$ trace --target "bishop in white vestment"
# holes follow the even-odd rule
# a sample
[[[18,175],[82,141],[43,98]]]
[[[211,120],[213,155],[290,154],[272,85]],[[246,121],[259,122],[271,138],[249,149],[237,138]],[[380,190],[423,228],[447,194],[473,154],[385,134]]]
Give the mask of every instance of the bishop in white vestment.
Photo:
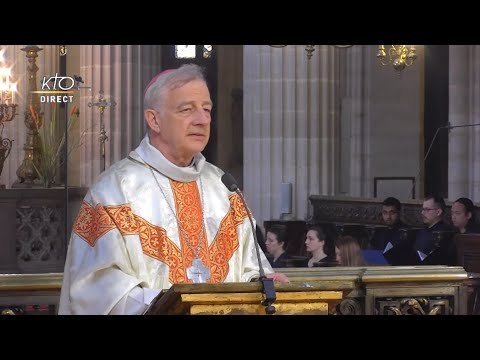
[[[152,146],[147,135],[136,150],[131,152],[130,156],[111,166],[89,190],[74,224],[67,256],[60,305],[59,314],[141,314],[158,293],[176,283],[191,283],[188,273],[196,255],[208,272],[208,283],[233,282],[248,282],[259,275],[254,239],[246,210],[237,194],[229,191],[221,182],[222,171],[206,161],[200,153],[195,156],[191,165],[187,167],[178,167],[166,159],[161,152]],[[262,251],[262,263],[266,274],[274,273]]]

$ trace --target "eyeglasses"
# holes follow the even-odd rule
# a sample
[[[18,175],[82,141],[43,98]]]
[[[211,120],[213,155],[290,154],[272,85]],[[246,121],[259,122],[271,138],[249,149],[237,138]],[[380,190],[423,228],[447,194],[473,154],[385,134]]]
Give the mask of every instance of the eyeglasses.
[[[440,208],[422,208],[422,212],[426,212],[434,210],[438,210]]]

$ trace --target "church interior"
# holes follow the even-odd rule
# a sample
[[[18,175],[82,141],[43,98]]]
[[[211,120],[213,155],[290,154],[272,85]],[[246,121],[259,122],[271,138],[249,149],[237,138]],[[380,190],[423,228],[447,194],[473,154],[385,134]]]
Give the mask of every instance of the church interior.
[[[192,62],[204,68],[213,105],[210,140],[203,153],[207,161],[234,175],[259,228],[261,246],[269,229],[280,224],[287,231],[289,260],[281,268],[292,282],[276,285],[276,313],[293,314],[365,315],[480,315],[480,235],[451,233],[447,241],[456,244],[454,264],[418,262],[365,264],[361,266],[300,266],[309,254],[304,241],[311,226],[320,225],[331,234],[356,237],[362,250],[385,253],[390,249],[373,247],[373,239],[378,229],[386,226],[382,219],[383,201],[392,196],[401,202],[400,218],[416,231],[424,226],[425,199],[434,195],[445,200],[444,219],[450,226],[454,201],[464,197],[480,203],[480,47],[475,45],[0,45],[0,223],[2,228],[0,260],[0,314],[5,315],[56,315],[71,230],[88,189],[104,170],[127,156],[143,140],[147,129],[142,108],[145,87],[158,72]],[[178,288],[187,293],[185,302],[165,311],[159,304],[157,313],[229,313],[264,313],[257,284],[239,288],[235,303],[215,304],[205,311],[205,302],[194,297],[193,285]],[[204,291],[214,294],[226,291],[213,286]],[[417,235],[405,232],[404,239]],[[444,240],[439,233],[437,245]]]

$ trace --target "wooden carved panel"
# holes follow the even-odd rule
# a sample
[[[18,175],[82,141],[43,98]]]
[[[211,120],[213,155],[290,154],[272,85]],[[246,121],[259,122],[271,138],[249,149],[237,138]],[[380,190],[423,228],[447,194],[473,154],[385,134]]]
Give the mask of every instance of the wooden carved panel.
[[[313,217],[310,221],[322,223],[323,222],[364,224],[373,225],[383,225],[381,213],[383,199],[362,198],[333,197],[316,195],[311,195],[309,198],[313,208]],[[421,214],[423,200],[409,200],[402,203],[401,219],[406,223],[414,227],[422,227],[424,226]],[[451,223],[451,203],[448,201],[444,219],[447,223]],[[480,220],[480,214],[477,212],[477,221]]]
[[[375,313],[378,315],[449,315],[453,314],[453,296],[448,296],[444,297],[410,297],[388,298],[376,298]]]

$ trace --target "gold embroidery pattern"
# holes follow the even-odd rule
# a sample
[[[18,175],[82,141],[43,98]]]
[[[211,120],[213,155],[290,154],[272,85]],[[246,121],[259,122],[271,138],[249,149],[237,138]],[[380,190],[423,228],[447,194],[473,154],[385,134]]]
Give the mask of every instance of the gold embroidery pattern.
[[[230,207],[229,211],[222,220],[218,233],[214,240],[211,244],[209,249],[210,259],[211,277],[210,282],[214,283],[223,282],[225,279],[229,271],[229,267],[228,263],[230,259],[239,246],[239,242],[236,227],[243,222],[247,215],[245,208],[241,200],[237,194],[229,195]]]
[[[104,208],[116,226],[120,231],[122,235],[133,235],[138,234],[138,226],[135,220],[131,207],[128,205],[121,205],[117,206],[105,206]]]
[[[98,239],[116,226],[113,221],[103,206],[98,205],[94,208],[84,200],[81,207],[81,208],[73,226],[73,231],[80,237],[93,247]]]
[[[169,266],[169,281],[173,283],[185,282],[182,280],[185,279],[184,267],[180,249],[167,236],[165,229],[154,225],[139,216],[135,215],[135,219],[138,226],[142,249],[145,254],[162,262]]]
[[[203,232],[202,243],[198,256],[208,268],[210,266],[209,262],[207,237],[202,223],[203,219],[202,214],[202,206],[200,196],[196,182],[183,183],[174,180],[170,180],[172,190],[175,203],[176,214],[187,236],[191,246],[189,246],[183,232],[178,228],[178,232],[181,244],[181,262],[179,258],[179,267],[175,270],[184,275],[183,278],[176,276],[176,283],[192,283],[186,276],[186,268],[191,265],[194,255],[194,250],[198,246],[200,230]]]
[[[92,247],[93,247],[99,238],[112,229],[117,228],[122,235],[139,235],[143,252],[146,255],[156,259],[168,265],[170,269],[169,279],[172,283],[181,282],[185,277],[181,253],[178,247],[167,237],[166,232],[163,228],[153,225],[141,217],[133,214],[131,207],[129,205],[109,206],[104,206],[97,205],[94,209],[91,205],[84,201],[82,205],[72,230]]]
[[[180,283],[191,282],[186,276],[186,268],[190,265],[194,255],[192,249],[186,244],[183,234],[179,231],[181,242],[181,249],[172,241],[168,238],[165,229],[150,223],[141,217],[132,213],[130,205],[105,206],[97,205],[95,208],[84,200],[72,230],[81,238],[93,247],[99,238],[112,229],[118,228],[122,235],[139,235],[143,253],[168,265],[170,269],[169,274],[169,282],[174,283]],[[203,243],[199,255],[202,260],[211,270],[210,283],[224,282],[229,270],[228,262],[239,246],[236,228],[247,216],[246,210],[237,194],[229,196],[230,209],[222,220],[217,235],[208,248],[206,234],[203,235]],[[185,229],[193,247],[196,248],[198,241],[198,231],[202,228],[201,205],[198,189],[195,182],[187,183],[182,183],[171,180],[178,217]]]
[[[235,226],[243,222],[244,220],[248,215],[244,205],[238,194],[237,195],[236,193],[229,196],[230,204],[231,204],[232,214],[234,220]]]

